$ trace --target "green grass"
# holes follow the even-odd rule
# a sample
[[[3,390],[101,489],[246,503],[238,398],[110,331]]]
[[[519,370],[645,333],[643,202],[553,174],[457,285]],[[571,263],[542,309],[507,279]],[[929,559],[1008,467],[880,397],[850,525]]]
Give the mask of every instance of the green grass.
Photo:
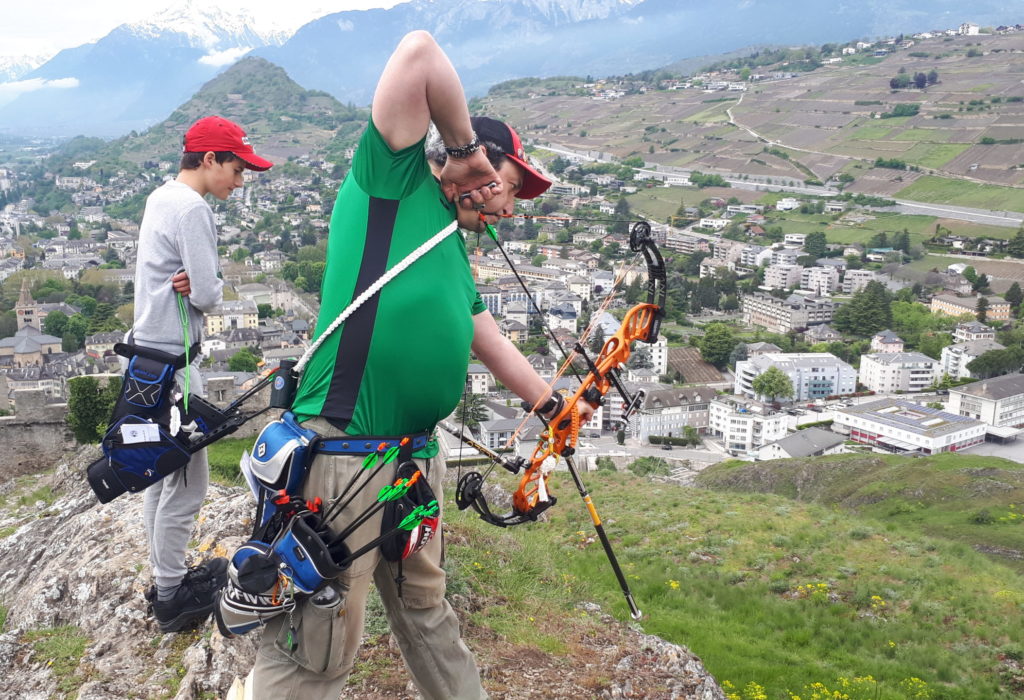
[[[857,140],[883,140],[893,129],[891,124],[872,124],[859,128],[850,135],[850,138]]]
[[[936,698],[987,700],[1001,695],[1000,653],[1017,642],[1024,612],[1024,576],[973,551],[965,542],[925,537],[914,523],[861,518],[841,507],[798,502],[776,494],[723,493],[649,482],[624,473],[586,475],[600,515],[644,618],[643,631],[692,648],[720,682],[730,681],[737,689],[757,682],[770,700],[782,699],[816,681],[833,687],[839,678],[871,676],[878,681],[871,698],[894,700],[909,697],[899,684],[920,677]],[[574,607],[576,601],[593,599],[620,619],[628,619],[627,608],[591,523],[566,474],[556,473],[549,484],[560,500],[548,521],[506,531],[487,526],[470,514],[449,509],[449,525],[465,536],[448,540],[452,587],[467,588],[502,600],[473,612],[473,623],[496,630],[512,641],[531,644],[556,653],[564,642],[559,627],[589,616]]]
[[[239,462],[242,452],[251,448],[254,442],[254,438],[224,438],[207,447],[207,451],[210,468],[211,480],[224,485],[238,485],[243,484],[244,480],[239,471]]]
[[[903,159],[910,163],[930,168],[939,169],[972,146],[962,143],[952,144],[918,143],[902,155]]]
[[[944,143],[948,141],[949,133],[939,130],[910,128],[896,133],[891,136],[892,140],[901,141],[910,141],[940,143]]]
[[[994,185],[986,185],[932,176],[923,176],[907,187],[896,193],[895,198],[934,203],[940,203],[1002,211],[1024,212],[1024,190]]]
[[[79,628],[71,626],[32,630],[25,633],[24,641],[31,644],[36,655],[36,663],[46,663],[57,682],[57,690],[65,697],[71,697],[88,678],[88,670],[81,667],[80,663],[86,647],[90,640]]]

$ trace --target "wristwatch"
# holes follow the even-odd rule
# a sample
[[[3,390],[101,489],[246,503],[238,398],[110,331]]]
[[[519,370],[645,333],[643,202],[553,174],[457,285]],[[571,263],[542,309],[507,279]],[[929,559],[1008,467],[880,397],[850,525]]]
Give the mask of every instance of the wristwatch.
[[[445,146],[445,150],[449,158],[457,159],[465,159],[477,151],[482,146],[478,136],[474,132],[472,140],[465,145],[453,148]]]

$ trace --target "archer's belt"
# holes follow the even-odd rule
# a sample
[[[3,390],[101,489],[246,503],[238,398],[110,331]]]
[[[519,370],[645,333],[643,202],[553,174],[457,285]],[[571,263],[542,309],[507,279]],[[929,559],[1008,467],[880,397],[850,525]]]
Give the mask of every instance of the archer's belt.
[[[406,446],[410,453],[425,448],[429,440],[430,433],[424,432],[400,436],[349,436],[338,438],[324,438],[318,443],[317,450],[318,454],[335,455],[363,455],[375,453],[382,453],[393,447],[400,447],[403,439],[409,438],[410,443]]]

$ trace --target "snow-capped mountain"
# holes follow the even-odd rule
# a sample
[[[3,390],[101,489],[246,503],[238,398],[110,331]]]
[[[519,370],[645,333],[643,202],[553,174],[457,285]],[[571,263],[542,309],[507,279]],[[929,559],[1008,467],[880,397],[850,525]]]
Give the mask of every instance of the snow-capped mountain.
[[[281,44],[291,35],[285,31],[258,27],[252,18],[238,13],[231,13],[196,0],[185,0],[167,7],[143,21],[122,25],[118,29],[142,39],[152,38],[156,39],[177,33],[194,48],[219,49],[240,46],[257,46]]]
[[[41,55],[37,56],[0,56],[0,83],[17,80],[41,65],[47,61],[50,57],[49,55]]]
[[[194,0],[179,0],[144,21],[120,25],[98,41],[61,51],[49,61],[21,76],[17,84],[0,85],[0,130],[53,135],[87,135],[115,136],[152,125],[194,94],[206,82],[253,49],[279,43],[286,37],[280,33],[255,27],[246,15],[227,12]]]

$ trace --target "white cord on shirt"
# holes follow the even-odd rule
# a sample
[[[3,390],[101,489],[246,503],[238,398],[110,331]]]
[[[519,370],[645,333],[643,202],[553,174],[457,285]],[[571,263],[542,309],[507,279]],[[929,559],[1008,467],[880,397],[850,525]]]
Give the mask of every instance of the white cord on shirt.
[[[386,272],[348,305],[307,350],[296,364],[293,370],[297,375],[302,372],[316,350],[348,317],[392,279],[407,268],[458,228],[458,221],[454,219],[451,223],[411,252],[401,261]]]

